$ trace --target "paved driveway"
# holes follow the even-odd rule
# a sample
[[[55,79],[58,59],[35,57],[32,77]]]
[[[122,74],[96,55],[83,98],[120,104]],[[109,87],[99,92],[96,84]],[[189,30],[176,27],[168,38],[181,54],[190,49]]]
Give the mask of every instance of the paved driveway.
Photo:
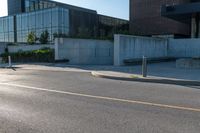
[[[0,133],[84,133],[158,133],[199,133],[200,129],[200,87],[196,86],[181,86],[145,83],[121,81],[110,80],[92,77],[89,72],[73,72],[33,70],[24,70],[18,69],[15,71],[12,70],[0,69]]]

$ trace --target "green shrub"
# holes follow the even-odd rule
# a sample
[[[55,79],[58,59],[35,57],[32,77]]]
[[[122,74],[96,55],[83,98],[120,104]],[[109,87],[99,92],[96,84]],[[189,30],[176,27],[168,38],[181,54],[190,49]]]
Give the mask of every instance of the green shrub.
[[[36,38],[37,38],[34,32],[30,32],[27,37],[27,43],[31,45],[35,43],[36,42]]]
[[[1,55],[3,62],[8,62],[8,56],[11,56],[12,60],[12,62],[23,62],[21,63],[30,62],[54,62],[54,51],[53,49],[49,49],[45,48],[43,49],[31,51],[20,51],[16,53],[5,53]]]
[[[8,53],[9,51],[7,47],[6,47],[4,51],[6,52],[4,53]]]
[[[40,36],[39,40],[41,44],[47,44],[49,41],[49,33],[46,29]]]

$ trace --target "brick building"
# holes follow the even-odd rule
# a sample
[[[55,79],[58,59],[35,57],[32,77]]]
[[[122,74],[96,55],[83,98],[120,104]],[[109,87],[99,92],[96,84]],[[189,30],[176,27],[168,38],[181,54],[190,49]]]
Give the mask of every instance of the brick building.
[[[161,10],[162,6],[173,5],[185,4],[190,2],[190,0],[130,0],[130,32],[133,34],[149,36],[156,35],[172,35],[176,37],[186,37],[190,36],[190,23],[184,23],[161,15]]]

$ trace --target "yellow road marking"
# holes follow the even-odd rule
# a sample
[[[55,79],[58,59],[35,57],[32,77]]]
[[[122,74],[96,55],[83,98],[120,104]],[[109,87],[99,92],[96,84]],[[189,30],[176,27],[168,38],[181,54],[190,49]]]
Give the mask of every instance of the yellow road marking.
[[[4,85],[8,86],[24,88],[34,90],[36,90],[50,92],[62,94],[64,94],[76,96],[91,98],[98,99],[113,101],[129,103],[136,104],[138,104],[152,106],[164,108],[168,108],[182,110],[189,111],[200,112],[200,108],[194,108],[179,106],[163,104],[154,103],[150,102],[140,101],[135,100],[131,100],[116,98],[100,96],[84,94],[80,93],[76,93],[64,91],[55,90],[42,88],[28,86],[16,84],[4,83],[0,83],[0,85]]]

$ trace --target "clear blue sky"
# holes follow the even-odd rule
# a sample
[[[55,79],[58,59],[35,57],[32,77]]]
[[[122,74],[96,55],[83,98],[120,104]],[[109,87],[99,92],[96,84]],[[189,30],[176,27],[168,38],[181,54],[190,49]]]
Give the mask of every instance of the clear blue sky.
[[[98,13],[106,15],[120,18],[129,19],[129,0],[54,0],[57,1],[69,4],[74,5],[91,9],[97,10]],[[0,16],[6,16],[7,14],[7,0],[1,0],[0,9]]]

